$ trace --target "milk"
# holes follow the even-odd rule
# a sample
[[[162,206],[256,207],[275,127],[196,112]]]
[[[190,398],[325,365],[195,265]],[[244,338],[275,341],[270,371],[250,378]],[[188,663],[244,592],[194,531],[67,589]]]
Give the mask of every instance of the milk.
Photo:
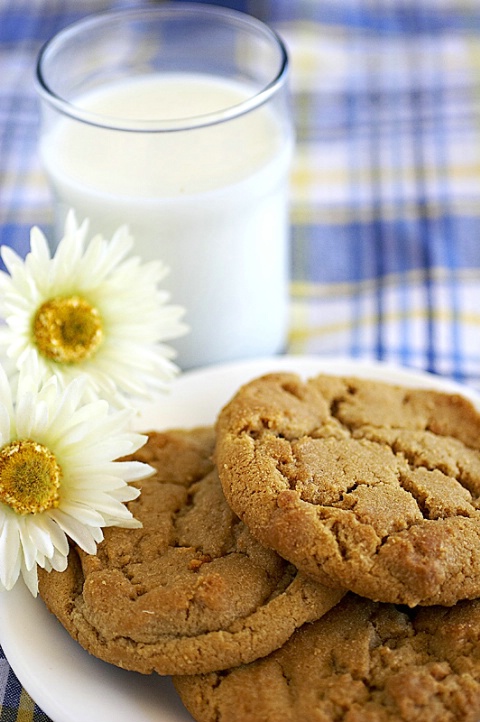
[[[156,132],[158,118],[174,127],[186,126],[185,119],[223,111],[243,102],[253,92],[242,84],[205,75],[167,73],[120,81],[75,99],[76,107],[102,116],[106,125],[109,116],[141,129],[133,132],[103,127],[62,116],[42,137],[40,148],[43,162],[58,202],[57,237],[63,227],[65,212],[73,206],[79,220],[89,217],[91,231],[110,235],[125,222],[135,238],[136,252],[145,260],[160,258],[171,270],[163,285],[171,292],[171,302],[185,306],[190,334],[171,343],[179,352],[178,362],[182,368],[280,352],[284,347],[288,319],[288,178],[293,142],[289,129],[282,126],[268,103],[235,118],[202,127]]]

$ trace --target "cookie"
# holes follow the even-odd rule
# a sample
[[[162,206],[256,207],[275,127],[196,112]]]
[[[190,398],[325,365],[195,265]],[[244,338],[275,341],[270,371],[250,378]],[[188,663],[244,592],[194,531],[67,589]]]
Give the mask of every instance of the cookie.
[[[242,387],[221,412],[217,421],[216,461],[224,492],[231,507],[249,527],[255,537],[321,583],[339,586],[376,601],[413,605],[454,605],[458,600],[480,597],[480,416],[469,400],[457,395],[422,389],[410,389],[378,381],[322,375],[304,382],[294,374],[281,373],[264,376]]]
[[[186,707],[198,722],[477,722],[480,717],[480,600],[464,601],[452,607],[418,607],[414,609],[375,602],[349,594],[333,609],[321,619],[298,630],[282,648],[263,659],[228,671],[188,677],[174,677],[174,683]]]
[[[214,438],[213,429],[197,429],[189,431],[176,430],[149,434],[148,443],[132,457],[155,466],[156,475],[138,483],[143,493],[129,505],[134,516],[144,524],[142,529],[108,528],[95,556],[88,555],[73,546],[66,572],[40,572],[40,593],[47,605],[73,637],[94,656],[121,667],[143,673],[184,674],[204,672],[228,667],[252,660],[277,648],[305,621],[317,618],[338,601],[342,593],[319,585],[307,579],[290,564],[258,543],[227,505],[212,460]]]

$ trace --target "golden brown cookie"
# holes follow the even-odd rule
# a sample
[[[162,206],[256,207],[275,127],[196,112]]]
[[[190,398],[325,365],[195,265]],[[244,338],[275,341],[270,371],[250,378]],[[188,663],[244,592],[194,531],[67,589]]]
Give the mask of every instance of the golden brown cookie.
[[[470,402],[461,396],[428,390],[414,389],[363,379],[349,379],[323,375],[304,382],[295,374],[270,374],[245,385],[221,412],[217,424],[216,463],[228,503],[252,531],[255,537],[320,582],[344,587],[372,600],[412,605],[455,604],[459,599],[480,597],[480,416]]]
[[[265,658],[229,671],[186,677],[175,677],[174,682],[184,704],[198,722],[479,722],[480,712],[480,600],[461,602],[452,607],[418,607],[414,609],[375,602],[349,594],[333,609],[321,619],[298,630],[283,647]]]
[[[324,588],[305,577],[275,553],[262,547],[227,506],[211,457],[215,440],[212,428],[150,434],[147,444],[133,457],[151,464],[158,471],[155,475],[138,483],[143,493],[129,505],[133,515],[143,523],[143,529],[108,528],[95,556],[89,556],[73,547],[66,572],[40,573],[40,593],[49,608],[78,642],[93,655],[121,667],[143,673],[178,674],[196,673],[229,667],[265,655],[282,644],[304,621],[316,619],[338,601],[343,593]]]

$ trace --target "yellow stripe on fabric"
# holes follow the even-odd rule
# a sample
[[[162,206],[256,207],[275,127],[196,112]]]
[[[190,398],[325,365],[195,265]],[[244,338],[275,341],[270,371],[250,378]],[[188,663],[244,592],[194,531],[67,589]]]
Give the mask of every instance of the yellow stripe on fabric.
[[[313,326],[314,325],[301,324],[296,316],[299,309],[292,307],[293,322],[289,337],[291,342],[300,342],[315,336],[326,336],[336,333],[348,331],[352,325],[350,321],[342,321]],[[457,317],[447,309],[429,311],[418,308],[406,312],[396,311],[382,313],[382,323],[385,324],[406,321],[424,321],[428,319],[438,322],[445,322],[458,321]],[[367,327],[375,326],[379,319],[378,314],[367,314],[357,317],[357,325]],[[462,313],[460,321],[471,326],[480,326],[480,313]]]
[[[336,297],[344,299],[360,294],[364,294],[378,290],[380,285],[382,289],[399,288],[422,284],[428,278],[424,269],[415,269],[408,272],[384,275],[380,280],[375,278],[360,281],[356,283],[351,282],[339,283],[319,283],[304,281],[293,281],[290,288],[292,297],[308,299],[334,298]],[[453,277],[456,284],[480,282],[480,269],[457,269],[453,272],[444,268],[432,268],[427,275],[430,282],[449,282]]]
[[[292,346],[299,344],[303,344],[313,337],[329,336],[333,334],[343,333],[351,329],[351,324],[346,321],[331,323],[316,327],[309,324],[303,324],[297,319],[299,308],[292,308],[292,326],[288,335],[288,344]],[[362,325],[365,325],[366,320],[362,319]],[[296,347],[295,352],[298,353],[301,352]]]
[[[16,719],[16,722],[32,722],[34,718],[34,702],[28,693],[23,688],[20,697],[19,707]]]
[[[374,208],[365,207],[352,209],[342,204],[323,203],[319,201],[316,206],[304,200],[300,201],[296,200],[292,203],[290,215],[293,224],[298,226],[326,224],[337,226],[344,226],[355,221],[355,223],[371,223],[375,221],[386,223],[397,220],[410,221],[419,221],[418,206],[414,201],[404,201],[400,212],[395,201],[385,201],[380,211],[376,213]],[[453,216],[476,218],[480,217],[480,203],[466,201],[462,202],[453,200],[450,205],[450,212]],[[433,201],[429,205],[425,216],[431,221],[442,218],[445,214],[445,207],[440,203]]]
[[[293,190],[299,190],[305,183],[305,177],[311,183],[312,191],[330,193],[333,185],[343,189],[348,188],[348,183],[353,181],[361,187],[370,187],[372,183],[372,172],[374,175],[373,180],[381,178],[382,184],[393,188],[400,183],[404,183],[413,189],[416,179],[417,169],[413,163],[406,167],[390,167],[386,165],[373,168],[367,164],[368,158],[363,165],[358,165],[354,170],[339,166],[334,168],[330,163],[321,166],[318,161],[314,164],[308,157],[309,149],[303,149],[297,142],[296,155],[292,172]],[[472,183],[477,191],[480,185],[480,180],[478,174],[478,163],[474,155],[470,158],[466,157],[462,160],[462,164],[451,164],[448,173],[450,182],[458,183]],[[425,166],[423,170],[425,183],[435,186],[438,182],[438,170],[432,167]],[[436,203],[433,197],[431,202]]]
[[[302,191],[302,197],[292,195],[291,217],[294,224],[300,225],[311,224],[309,225],[326,224],[344,226],[353,220],[357,223],[367,223],[377,221],[387,222],[400,219],[405,222],[419,220],[418,205],[414,200],[404,200],[400,212],[395,200],[384,200],[380,210],[368,206],[352,209],[341,203],[324,202],[319,198],[314,202],[313,196],[314,191],[307,190],[306,184]],[[460,200],[453,198],[450,204],[450,212],[452,216],[476,218],[480,217],[480,203],[465,198]],[[430,220],[441,219],[445,214],[445,206],[432,200],[426,209],[423,217]],[[307,197],[311,191],[312,199]],[[480,165],[478,171],[480,179]],[[303,179],[308,178],[305,173]]]

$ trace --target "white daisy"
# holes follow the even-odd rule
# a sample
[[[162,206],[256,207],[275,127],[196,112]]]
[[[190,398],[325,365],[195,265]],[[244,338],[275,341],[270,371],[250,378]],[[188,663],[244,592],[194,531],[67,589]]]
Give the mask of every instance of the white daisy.
[[[149,476],[153,470],[145,463],[117,460],[134,452],[145,443],[146,437],[127,431],[131,414],[127,409],[111,411],[104,399],[85,403],[83,392],[84,381],[78,378],[62,390],[54,376],[45,384],[38,384],[36,369],[29,363],[20,372],[17,391],[14,397],[4,371],[0,366],[0,590],[11,590],[21,574],[33,595],[38,594],[37,565],[46,569],[62,571],[66,568],[70,539],[89,554],[95,554],[97,545],[103,538],[102,528],[106,526],[140,527],[124,503],[137,497],[140,491],[127,483]]]
[[[120,228],[109,242],[97,235],[87,244],[88,220],[79,227],[71,210],[67,217],[64,236],[52,258],[45,235],[35,226],[31,232],[31,250],[23,261],[10,247],[2,247],[1,256],[9,273],[0,271],[0,314],[6,322],[0,329],[0,351],[17,372],[30,357],[37,357],[43,380],[55,374],[63,387],[80,374],[87,376],[86,390],[92,399],[100,396],[116,406],[130,405],[135,398],[151,398],[154,393],[164,390],[178,369],[172,361],[175,354],[164,342],[182,335],[188,329],[181,321],[184,309],[168,304],[169,294],[158,286],[169,270],[159,261],[141,264],[139,257],[128,257],[134,242],[125,228]]]

